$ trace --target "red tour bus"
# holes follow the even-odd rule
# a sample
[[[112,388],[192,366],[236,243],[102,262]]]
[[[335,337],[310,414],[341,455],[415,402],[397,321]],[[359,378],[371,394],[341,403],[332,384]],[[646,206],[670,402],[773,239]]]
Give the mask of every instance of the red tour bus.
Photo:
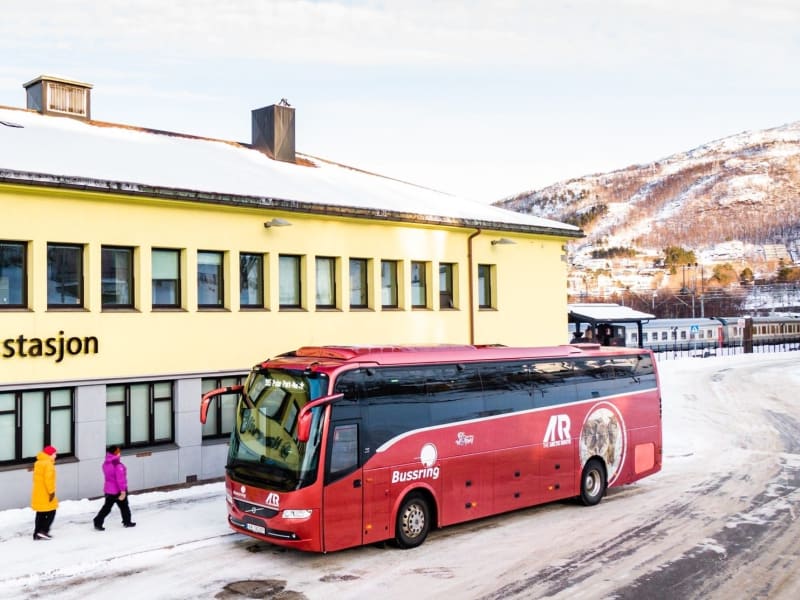
[[[226,468],[226,494],[229,524],[234,530],[274,544],[308,551],[327,552],[389,539],[405,549],[421,545],[431,529],[575,496],[588,506],[599,503],[607,488],[630,483],[660,471],[662,459],[661,397],[655,363],[651,350],[583,344],[536,348],[462,346],[304,347],[255,365],[244,384],[215,390],[203,395],[201,417],[204,423],[211,400],[225,394],[239,394]]]

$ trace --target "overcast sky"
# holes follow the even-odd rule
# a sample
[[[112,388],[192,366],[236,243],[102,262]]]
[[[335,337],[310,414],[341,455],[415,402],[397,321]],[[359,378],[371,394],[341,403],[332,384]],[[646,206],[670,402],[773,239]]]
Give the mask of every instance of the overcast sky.
[[[794,0],[621,0],[541,0],[382,0],[226,0],[57,0],[40,4],[25,0],[2,0],[0,26],[0,106],[25,107],[24,83],[44,73],[92,84],[92,116],[96,119],[247,142],[251,139],[250,111],[286,99],[296,108],[297,150],[486,202],[570,178],[655,160],[740,131],[773,127],[800,119],[800,4]]]

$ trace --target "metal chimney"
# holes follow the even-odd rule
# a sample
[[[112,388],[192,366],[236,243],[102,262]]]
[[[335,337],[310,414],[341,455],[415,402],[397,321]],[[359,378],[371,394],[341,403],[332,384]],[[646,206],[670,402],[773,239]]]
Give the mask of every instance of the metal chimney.
[[[280,103],[257,109],[252,111],[252,144],[255,148],[265,151],[272,159],[295,163],[295,109],[283,98]]]

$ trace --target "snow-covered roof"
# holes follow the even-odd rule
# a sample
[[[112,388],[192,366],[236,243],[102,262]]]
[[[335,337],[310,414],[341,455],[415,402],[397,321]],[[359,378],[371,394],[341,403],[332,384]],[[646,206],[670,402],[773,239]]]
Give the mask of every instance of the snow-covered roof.
[[[44,115],[34,111],[0,107],[0,181],[56,186],[180,198],[188,200],[222,202],[332,214],[348,214],[525,232],[581,237],[583,233],[575,226],[499,208],[298,153],[299,164],[276,161],[247,144],[158,131],[122,125]]]
[[[594,322],[592,323],[603,322],[614,323],[631,322],[652,319],[656,317],[654,315],[635,310],[631,308],[611,303],[583,303],[579,304],[568,304],[569,321]]]

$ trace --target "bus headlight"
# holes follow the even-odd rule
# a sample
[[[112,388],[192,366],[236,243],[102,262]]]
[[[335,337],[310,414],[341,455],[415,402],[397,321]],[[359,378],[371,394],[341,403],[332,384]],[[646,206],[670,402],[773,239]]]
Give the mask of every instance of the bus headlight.
[[[287,509],[282,512],[282,517],[285,519],[306,519],[310,517],[312,513],[312,509]]]

